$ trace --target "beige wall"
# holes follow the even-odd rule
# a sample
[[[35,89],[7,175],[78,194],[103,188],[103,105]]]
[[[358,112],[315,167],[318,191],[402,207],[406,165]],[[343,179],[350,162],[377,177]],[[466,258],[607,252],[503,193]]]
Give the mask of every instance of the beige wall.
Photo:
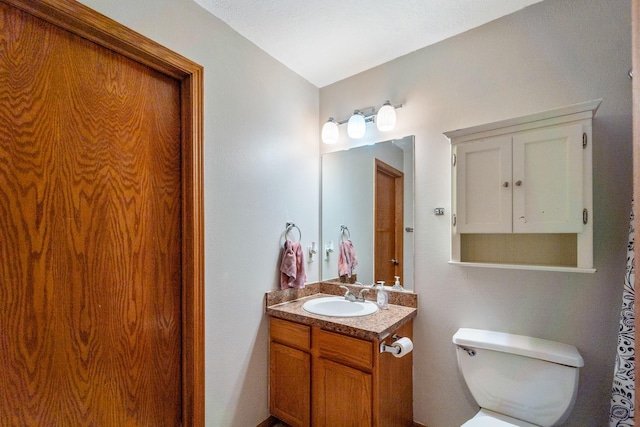
[[[585,361],[576,406],[568,426],[605,426],[607,419],[624,274],[632,186],[631,141],[631,86],[627,73],[631,65],[630,2],[603,0],[547,0],[484,26],[321,89],[319,126],[330,116],[343,120],[353,109],[382,104],[385,99],[406,104],[398,113],[398,128],[390,135],[376,135],[375,127],[369,127],[366,142],[416,134],[416,286],[420,308],[415,324],[414,406],[415,420],[431,427],[457,427],[478,410],[458,374],[451,337],[459,327],[476,327],[536,336],[573,344],[581,351]],[[444,206],[450,214],[450,174],[449,144],[443,132],[599,98],[604,98],[594,122],[594,168],[595,274],[539,272],[473,268],[449,265],[449,216],[435,216],[432,208]]]

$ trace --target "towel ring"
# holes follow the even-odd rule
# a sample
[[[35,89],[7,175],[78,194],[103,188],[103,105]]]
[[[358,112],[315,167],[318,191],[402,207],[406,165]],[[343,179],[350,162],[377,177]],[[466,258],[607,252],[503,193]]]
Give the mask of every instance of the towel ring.
[[[340,226],[341,230],[341,241],[344,242],[345,240],[345,234],[347,237],[346,241],[347,240],[349,240],[351,236],[350,237],[350,232],[347,226],[343,225]]]
[[[287,236],[291,231],[291,230],[295,228],[298,232],[299,233],[299,237],[298,242],[302,241],[301,240],[301,231],[297,225],[294,224],[296,223],[287,222],[286,225],[285,236],[285,240]]]

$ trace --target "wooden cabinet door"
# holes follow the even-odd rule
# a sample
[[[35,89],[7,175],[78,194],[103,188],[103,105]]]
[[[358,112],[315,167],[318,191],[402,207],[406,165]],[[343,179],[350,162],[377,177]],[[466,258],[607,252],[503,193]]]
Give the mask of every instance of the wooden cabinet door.
[[[372,425],[372,375],[368,373],[322,358],[314,359],[313,422],[314,427],[333,427],[337,426],[346,427],[363,427]]]
[[[582,125],[578,124],[569,125],[520,133],[513,136],[513,233],[580,233],[583,229],[582,215],[583,207],[583,164]]]
[[[512,154],[511,137],[500,136],[482,141],[461,144],[456,147],[455,181],[456,189],[456,232],[461,233],[510,233],[512,229],[512,199],[511,182]]]
[[[270,349],[270,410],[272,414],[292,427],[310,426],[311,365],[310,354],[275,342],[271,342]]]
[[[413,352],[397,359],[392,353],[385,352],[376,354],[376,366],[377,384],[375,384],[377,405],[374,401],[374,411],[378,411],[375,420],[375,427],[404,427],[413,426]],[[384,341],[387,345],[392,345],[396,334],[413,340],[413,320],[410,320],[387,337]]]

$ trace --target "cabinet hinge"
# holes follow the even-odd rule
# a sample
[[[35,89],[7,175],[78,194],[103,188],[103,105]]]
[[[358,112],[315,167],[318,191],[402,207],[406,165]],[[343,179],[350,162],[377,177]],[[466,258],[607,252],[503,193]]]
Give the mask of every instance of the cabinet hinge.
[[[456,166],[456,160],[457,162],[456,154],[452,154],[452,166]]]
[[[588,211],[585,207],[585,209],[583,209],[583,224],[588,224]]]
[[[453,214],[452,217],[452,226],[454,226],[455,228],[456,224],[456,214]]]
[[[582,141],[583,149],[586,149],[588,141],[588,137],[586,132],[584,132],[582,137]]]

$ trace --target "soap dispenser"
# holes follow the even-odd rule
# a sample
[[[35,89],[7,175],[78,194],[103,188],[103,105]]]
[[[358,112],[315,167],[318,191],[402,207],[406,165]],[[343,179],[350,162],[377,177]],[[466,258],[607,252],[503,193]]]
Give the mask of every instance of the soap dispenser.
[[[400,277],[398,276],[394,276],[395,280],[395,282],[391,290],[402,291],[404,290],[400,282]]]
[[[384,289],[384,281],[378,281],[377,296],[377,304],[380,309],[387,309],[388,307],[388,294]]]

